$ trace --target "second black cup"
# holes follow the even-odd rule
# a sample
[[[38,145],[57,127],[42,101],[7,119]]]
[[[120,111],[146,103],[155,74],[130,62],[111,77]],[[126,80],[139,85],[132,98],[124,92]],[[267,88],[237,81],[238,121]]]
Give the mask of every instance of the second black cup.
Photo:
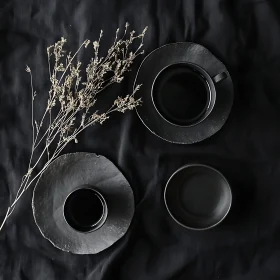
[[[216,94],[215,84],[227,77],[226,73],[221,73],[212,78],[204,69],[197,65],[192,63],[176,63],[164,68],[157,76],[154,82],[152,90],[152,97],[155,108],[162,117],[171,124],[179,126],[190,126],[195,125],[203,121],[211,112],[215,104]]]

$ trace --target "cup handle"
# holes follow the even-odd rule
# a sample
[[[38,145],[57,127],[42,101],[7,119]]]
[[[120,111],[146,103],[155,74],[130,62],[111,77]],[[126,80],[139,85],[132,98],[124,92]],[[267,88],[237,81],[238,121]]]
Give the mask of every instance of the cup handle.
[[[216,75],[213,77],[212,78],[214,82],[214,83],[218,83],[223,80],[227,78],[227,76],[228,76],[226,72],[221,72],[223,73],[220,73]]]

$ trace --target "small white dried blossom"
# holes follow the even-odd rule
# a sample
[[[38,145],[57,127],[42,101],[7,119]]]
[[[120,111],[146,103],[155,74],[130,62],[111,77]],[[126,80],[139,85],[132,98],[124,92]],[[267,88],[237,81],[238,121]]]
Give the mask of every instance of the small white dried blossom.
[[[66,71],[65,70],[63,63],[61,63],[56,67],[56,71],[62,72]]]
[[[95,41],[93,43],[93,47],[95,51],[97,51],[99,47],[99,42]]]
[[[88,48],[86,47],[90,44],[90,40],[86,40],[84,43],[85,48]]]
[[[141,99],[136,99],[132,96],[128,95],[127,96],[123,98],[124,97],[119,97],[114,101],[114,105],[116,105],[116,111],[118,111],[124,113],[125,111],[134,109],[135,107],[140,105],[141,103]]]

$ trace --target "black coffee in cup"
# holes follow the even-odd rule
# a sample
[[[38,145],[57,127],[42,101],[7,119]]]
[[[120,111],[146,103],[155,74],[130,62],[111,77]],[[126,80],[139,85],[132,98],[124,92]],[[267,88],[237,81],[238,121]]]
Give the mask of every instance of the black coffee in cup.
[[[64,205],[64,216],[67,223],[75,230],[83,232],[87,232],[95,230],[101,226],[105,221],[107,213],[107,208],[106,203],[102,195],[98,192],[90,188],[81,188],[72,192],[67,198]]]
[[[211,97],[210,87],[207,80],[197,69],[190,64],[185,64],[180,64],[172,65],[166,68],[159,74],[154,83],[152,95],[155,107],[162,116],[162,117],[173,124],[184,126],[195,124],[201,120],[204,117],[210,102],[210,95]]]

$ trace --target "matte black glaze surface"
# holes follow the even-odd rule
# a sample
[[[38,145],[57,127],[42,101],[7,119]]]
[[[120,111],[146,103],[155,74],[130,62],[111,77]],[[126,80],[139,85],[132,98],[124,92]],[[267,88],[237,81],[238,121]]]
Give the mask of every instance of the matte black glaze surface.
[[[137,76],[135,80],[135,84],[142,84],[141,89],[137,92],[137,96],[142,97],[143,102],[142,106],[137,107],[137,112],[144,125],[153,133],[159,137],[167,141],[180,144],[190,144],[201,141],[211,136],[220,130],[228,118],[232,106],[234,94],[231,77],[224,64],[220,61],[208,50],[204,47],[195,43],[185,42],[179,42],[165,45],[153,51],[145,58],[140,67]],[[179,126],[168,121],[155,108],[152,96],[152,89],[158,74],[165,68],[176,63],[180,64],[185,63],[191,63],[200,67],[212,77],[214,81],[218,81],[215,85],[216,94],[215,105],[209,116],[199,123],[192,126]],[[223,78],[220,82],[220,78]]]
[[[102,226],[106,220],[108,212],[108,209],[106,201],[102,195],[94,189],[94,186],[85,185],[69,194],[65,201],[64,206],[64,216],[67,223],[74,229],[83,232],[87,232],[91,231],[96,230]]]
[[[221,222],[228,213],[231,206],[232,198],[231,190],[228,182],[222,174],[209,166],[197,164],[183,166],[177,170],[170,178],[166,186],[164,196],[166,207],[173,219],[181,225],[187,228],[201,230],[211,228]]]
[[[104,157],[89,153],[74,153],[60,156],[50,165],[41,178],[33,193],[32,205],[35,221],[43,236],[59,249],[77,254],[95,254],[109,247],[123,236],[126,232],[131,222],[134,212],[134,199],[133,192],[128,182],[122,174],[113,163]],[[91,187],[101,193],[105,200],[108,208],[108,214],[105,222],[101,227],[94,231],[88,232],[80,232],[71,227],[66,221],[64,217],[64,204],[70,193],[84,185]]]

